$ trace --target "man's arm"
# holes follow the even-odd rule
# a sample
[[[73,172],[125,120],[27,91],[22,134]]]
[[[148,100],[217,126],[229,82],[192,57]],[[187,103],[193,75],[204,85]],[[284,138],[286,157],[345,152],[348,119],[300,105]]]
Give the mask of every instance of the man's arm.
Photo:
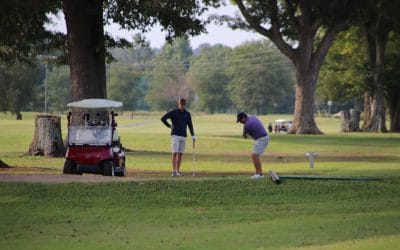
[[[170,119],[171,117],[171,111],[167,113],[163,116],[162,116],[161,120],[164,125],[169,128],[173,127],[172,126],[172,125],[168,123],[167,119]]]
[[[247,127],[243,126],[243,136],[246,140],[248,135],[248,134],[246,130],[246,128]]]
[[[191,115],[192,114],[188,113],[188,125],[190,132],[193,138],[195,136],[194,133],[193,125],[191,117]]]

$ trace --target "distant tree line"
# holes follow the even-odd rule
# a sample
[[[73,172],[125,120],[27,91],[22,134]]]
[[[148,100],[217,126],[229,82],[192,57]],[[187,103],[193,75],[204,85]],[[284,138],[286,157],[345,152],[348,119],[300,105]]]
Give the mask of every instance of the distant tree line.
[[[275,113],[293,113],[294,94],[293,67],[270,42],[266,41],[247,42],[235,48],[231,48],[220,45],[212,46],[206,43],[193,51],[188,40],[184,39],[178,39],[172,44],[167,43],[160,49],[151,49],[149,43],[138,35],[134,38],[135,42],[131,48],[122,49],[116,48],[109,51],[116,59],[107,65],[107,88],[108,98],[124,102],[124,110],[167,110],[176,106],[176,101],[180,96],[189,99],[190,108],[194,110],[208,113],[235,112],[239,110],[258,114]],[[1,92],[2,99],[1,110],[16,113],[23,111],[44,112],[45,86],[47,84],[48,106],[48,112],[62,112],[66,110],[66,104],[71,101],[71,85],[68,66],[62,66],[46,61],[37,60],[32,64],[15,63],[12,67],[2,67],[0,71],[2,85]]]

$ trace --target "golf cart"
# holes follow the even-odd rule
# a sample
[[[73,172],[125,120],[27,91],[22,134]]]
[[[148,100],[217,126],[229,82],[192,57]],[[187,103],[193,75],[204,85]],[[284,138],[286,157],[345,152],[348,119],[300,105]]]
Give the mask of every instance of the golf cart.
[[[275,120],[275,128],[274,126],[275,133],[287,133],[287,132],[290,128],[292,125],[292,121],[290,120],[282,119],[279,119]]]
[[[125,154],[123,149],[117,132],[115,118],[118,115],[111,109],[121,107],[122,103],[111,100],[103,99],[85,99],[80,101],[70,103],[66,105],[71,108],[72,112],[76,112],[73,117],[71,112],[68,113],[68,146],[66,154],[66,159],[63,171],[64,174],[78,174],[87,173],[102,174],[105,176],[126,176],[125,159]]]

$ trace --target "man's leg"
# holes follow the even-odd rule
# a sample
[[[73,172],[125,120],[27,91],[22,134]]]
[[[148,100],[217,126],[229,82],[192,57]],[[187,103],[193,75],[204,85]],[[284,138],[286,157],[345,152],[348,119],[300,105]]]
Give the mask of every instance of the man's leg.
[[[256,171],[256,174],[262,174],[262,166],[260,158],[260,155],[255,153],[253,153],[252,156],[253,163]]]
[[[267,146],[268,146],[269,139],[266,135],[266,137],[264,137],[257,139],[254,145],[252,156],[253,163],[257,174],[263,175],[262,169],[262,165],[260,157],[265,151]]]
[[[176,172],[179,173],[180,173],[180,169],[182,158],[182,153],[177,153],[176,158]]]
[[[177,161],[178,157],[178,153],[174,152],[172,155],[172,171],[173,173],[177,173],[178,172],[177,168],[178,164],[177,165],[178,159]]]
[[[180,137],[179,139],[178,148],[178,152],[176,158],[176,170],[179,176],[181,174],[180,171],[181,164],[182,160],[183,153],[185,150],[186,141],[186,137]]]

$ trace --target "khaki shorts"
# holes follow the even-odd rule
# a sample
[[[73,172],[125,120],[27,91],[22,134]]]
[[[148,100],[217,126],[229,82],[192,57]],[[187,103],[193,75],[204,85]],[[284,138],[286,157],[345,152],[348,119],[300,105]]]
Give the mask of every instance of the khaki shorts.
[[[179,136],[173,135],[171,137],[171,149],[173,153],[183,153],[185,150],[186,141],[186,137]]]
[[[262,155],[265,151],[268,145],[269,141],[269,137],[267,134],[267,136],[259,138],[255,141],[252,154],[257,154]]]

